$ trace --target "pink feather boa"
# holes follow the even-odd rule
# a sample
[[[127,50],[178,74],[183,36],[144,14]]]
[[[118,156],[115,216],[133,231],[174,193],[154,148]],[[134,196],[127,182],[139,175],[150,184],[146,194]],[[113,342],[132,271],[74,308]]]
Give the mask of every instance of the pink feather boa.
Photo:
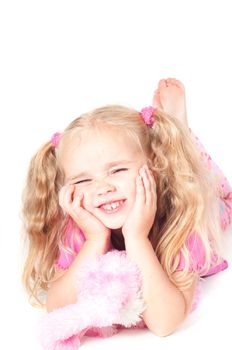
[[[77,303],[55,310],[45,315],[41,321],[40,330],[40,338],[42,346],[46,350],[76,350],[80,345],[80,340],[83,335],[106,337],[111,336],[116,333],[120,328],[136,326],[140,328],[145,327],[141,315],[145,308],[141,290],[141,278],[139,270],[135,264],[127,257],[125,251],[112,250],[104,255],[89,259],[82,263],[77,276]]]

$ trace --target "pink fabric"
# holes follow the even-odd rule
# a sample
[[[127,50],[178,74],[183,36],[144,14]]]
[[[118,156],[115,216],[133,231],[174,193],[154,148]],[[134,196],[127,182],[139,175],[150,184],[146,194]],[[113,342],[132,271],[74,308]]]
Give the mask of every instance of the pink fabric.
[[[202,160],[207,166],[210,172],[216,179],[219,196],[220,204],[220,212],[221,228],[225,231],[232,221],[232,189],[227,179],[222,172],[216,163],[212,159],[210,155],[208,154],[198,138],[193,134],[191,130],[190,130],[195,142],[197,147],[199,150]]]
[[[67,269],[71,264],[75,258],[75,257],[80,250],[85,240],[85,238],[83,232],[75,225],[73,221],[70,216],[66,227],[65,238],[65,247],[60,247],[60,253],[55,265],[56,265],[57,268],[63,269]],[[72,249],[73,253],[70,251]],[[67,249],[64,248],[66,247]]]
[[[186,243],[188,249],[190,254],[190,266],[189,270],[192,271],[199,272],[200,277],[204,277],[212,275],[225,269],[229,266],[228,265],[227,261],[223,259],[218,263],[218,258],[212,251],[211,260],[211,264],[210,269],[206,272],[202,274],[200,274],[200,272],[203,267],[205,263],[205,252],[203,244],[201,239],[197,233],[191,233]],[[177,268],[178,271],[183,270],[185,266],[185,259],[182,253],[180,255],[180,259],[179,264]]]
[[[220,218],[220,222],[222,230],[226,230],[230,224],[232,220],[232,189],[230,185],[225,177],[219,168],[214,162],[210,156],[206,151],[201,143],[197,137],[191,132],[194,139],[199,150],[202,159],[204,163],[206,163],[208,168],[211,173],[215,178],[218,185]],[[188,249],[190,254],[190,271],[194,271],[198,272],[200,277],[205,277],[210,276],[224,270],[228,267],[228,262],[222,258],[219,259],[213,251],[211,253],[211,262],[209,270],[204,273],[200,272],[205,262],[205,252],[203,244],[201,239],[199,235],[195,232],[191,232],[186,243]],[[200,283],[199,282],[193,299],[192,307],[191,311],[195,310],[199,303],[201,291]],[[179,264],[176,270],[183,270],[185,266],[185,259],[182,252],[180,258]]]
[[[219,198],[220,222],[222,230],[226,230],[232,220],[232,189],[227,180],[219,168],[214,162],[210,156],[206,151],[201,143],[197,137],[191,132],[194,139],[198,148],[202,159],[209,169],[211,173],[215,178],[217,183]],[[186,243],[188,249],[190,254],[190,271],[194,271],[199,272],[200,276],[203,277],[209,276],[224,270],[228,267],[227,261],[222,258],[218,258],[212,250],[211,255],[211,265],[208,271],[204,273],[200,274],[200,272],[205,262],[205,253],[203,244],[201,239],[197,232],[191,232]],[[177,270],[183,270],[185,266],[185,260],[183,255],[181,252],[179,264]]]
[[[146,307],[141,292],[142,279],[140,271],[135,263],[128,258],[125,251],[114,250],[102,255],[88,258],[80,265],[76,279],[77,302],[57,309],[43,316],[41,320],[39,333],[41,344],[45,350],[76,350],[80,345],[80,339],[85,335],[105,337],[114,335],[120,327],[128,328],[138,326],[140,329],[144,324],[142,320],[142,314]]]

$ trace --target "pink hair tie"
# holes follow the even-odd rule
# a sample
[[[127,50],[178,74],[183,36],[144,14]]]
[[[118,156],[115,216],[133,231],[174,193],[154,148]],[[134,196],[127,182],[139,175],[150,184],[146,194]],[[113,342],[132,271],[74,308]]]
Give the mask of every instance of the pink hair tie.
[[[154,115],[154,114],[156,110],[151,106],[147,107],[144,107],[141,111],[140,113],[146,125],[147,125],[151,127],[153,126],[155,120]]]
[[[53,134],[51,138],[51,142],[53,147],[55,148],[59,146],[58,145],[60,141],[61,137],[61,133],[56,132],[56,133]]]

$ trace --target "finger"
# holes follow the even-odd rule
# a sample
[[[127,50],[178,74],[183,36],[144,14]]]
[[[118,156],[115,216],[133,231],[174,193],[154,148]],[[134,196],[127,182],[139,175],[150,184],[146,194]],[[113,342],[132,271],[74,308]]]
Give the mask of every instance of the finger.
[[[71,203],[72,205],[74,189],[75,188],[74,185],[68,185],[66,186],[65,186],[61,199],[62,208],[67,212],[69,212],[70,208]]]
[[[67,190],[67,185],[66,185],[64,186],[63,186],[59,192],[59,204],[62,208],[63,210],[64,208],[64,199],[65,193]]]
[[[151,170],[148,167],[148,172],[147,170],[149,181],[150,179],[150,184],[151,188],[150,193],[151,199],[150,197],[151,204],[155,204],[156,206],[157,201],[157,197],[156,184],[154,176]]]
[[[154,176],[152,172],[147,165],[146,168],[147,175],[150,181],[151,189],[152,192],[156,193],[156,184]]]
[[[136,195],[135,204],[137,204],[137,205],[141,203],[143,206],[145,203],[145,192],[143,182],[141,175],[138,175],[136,179]]]
[[[153,176],[147,165],[144,167],[143,174],[143,180],[145,189],[146,199],[146,204],[149,206],[153,205],[154,202],[156,202],[156,192],[155,187],[156,189],[154,177]]]
[[[83,198],[83,193],[76,195],[74,198],[72,205],[73,208],[77,210],[82,207],[83,203],[82,204]]]
[[[96,220],[96,219],[92,213],[91,213],[83,207],[83,203],[84,195],[83,193],[76,195],[72,203],[70,208],[70,212],[69,212],[71,216],[77,223],[80,228],[83,232],[88,233],[89,229],[89,224],[93,219]]]
[[[150,181],[148,177],[147,170],[144,165],[140,170],[140,175],[142,178],[143,183],[145,192],[145,202],[146,204],[149,198],[149,194],[151,190],[151,188]]]
[[[85,194],[81,193],[77,195],[76,195],[71,205],[71,210],[74,215],[78,216],[78,218],[82,220],[82,219],[86,219],[91,218],[89,217],[94,215],[88,211],[88,210],[84,208],[83,203],[84,195]]]
[[[71,217],[81,225],[81,228],[83,228],[83,223],[87,220],[89,216],[89,212],[87,212],[83,207],[82,205],[83,195],[84,197],[83,193],[82,193],[75,196],[71,204],[69,205],[68,212]]]

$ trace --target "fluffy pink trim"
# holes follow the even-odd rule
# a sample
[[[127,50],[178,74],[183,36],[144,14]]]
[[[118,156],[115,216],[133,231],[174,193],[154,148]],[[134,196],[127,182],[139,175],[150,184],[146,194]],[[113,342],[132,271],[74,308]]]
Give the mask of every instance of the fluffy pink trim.
[[[141,323],[141,315],[145,308],[141,292],[141,278],[138,267],[128,259],[125,252],[120,252],[115,250],[103,255],[86,260],[81,266],[78,272],[77,279],[77,303],[55,310],[44,316],[41,323],[40,334],[41,344],[45,350],[72,350],[77,349],[80,345],[80,340],[83,335],[98,336],[104,337],[111,336],[118,331],[116,325],[120,325],[124,327],[130,327]]]

